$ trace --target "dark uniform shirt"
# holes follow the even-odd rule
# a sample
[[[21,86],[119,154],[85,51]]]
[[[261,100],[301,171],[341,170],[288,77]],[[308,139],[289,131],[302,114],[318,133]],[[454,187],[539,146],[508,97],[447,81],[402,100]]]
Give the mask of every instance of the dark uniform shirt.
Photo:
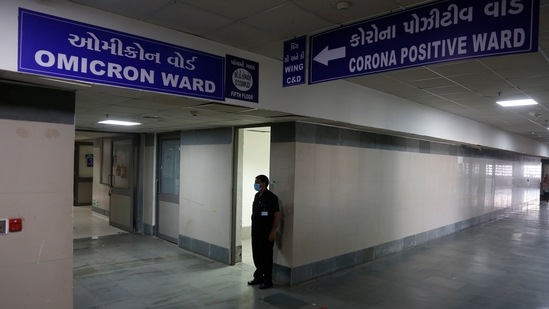
[[[279,211],[279,205],[278,198],[275,194],[268,190],[265,190],[261,196],[259,192],[255,195],[253,203],[252,216],[251,218],[252,222],[252,238],[268,238],[273,226],[274,220],[274,214]]]

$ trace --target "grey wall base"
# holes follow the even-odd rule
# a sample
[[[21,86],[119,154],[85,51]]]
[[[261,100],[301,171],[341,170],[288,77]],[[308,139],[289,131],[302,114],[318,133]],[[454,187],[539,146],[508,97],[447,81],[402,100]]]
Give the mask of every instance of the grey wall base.
[[[458,222],[435,229],[372,247],[349,253],[293,268],[276,264],[273,266],[273,277],[275,281],[288,285],[293,285],[305,282],[323,276],[368,262],[397,253],[403,250],[429,242],[469,228],[484,223],[503,217],[512,212],[519,211],[527,207],[528,203],[524,203],[513,207],[506,208]]]
[[[92,211],[99,214],[107,217],[107,219],[110,215],[110,212],[107,210],[102,209],[98,207],[92,207]]]
[[[406,249],[430,242],[477,225],[501,218],[512,212],[520,211],[527,207],[529,203],[524,203],[516,206],[505,208],[479,216],[444,226],[435,229],[371,247],[319,261],[313,263],[292,268],[274,263],[273,272],[273,277],[276,282],[288,285],[294,285],[302,283],[352,267],[400,252]],[[199,240],[179,235],[179,247],[192,252],[226,264],[230,263],[229,249],[225,248]]]
[[[179,247],[192,252],[209,258],[226,264],[230,264],[230,254],[229,249],[212,244],[196,239],[181,235],[179,235]]]
[[[149,224],[144,223],[143,226],[143,233],[146,235],[150,236],[154,236],[154,226]]]

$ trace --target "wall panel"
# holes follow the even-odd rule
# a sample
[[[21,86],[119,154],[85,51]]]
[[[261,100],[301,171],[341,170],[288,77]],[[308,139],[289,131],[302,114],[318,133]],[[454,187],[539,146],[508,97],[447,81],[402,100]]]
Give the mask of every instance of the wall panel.
[[[292,204],[292,209],[284,209],[284,219],[291,218],[291,230],[285,221],[282,239],[291,239],[292,247],[279,248],[275,277],[293,284],[390,254],[414,245],[439,238],[471,226],[494,219],[539,198],[539,177],[524,176],[524,168],[541,166],[539,158],[502,151],[485,149],[481,151],[477,149],[392,136],[310,124],[291,123],[273,125],[273,153],[280,154],[273,157],[273,180],[288,190],[274,191],[284,203]],[[296,132],[294,141],[288,138],[288,132]],[[285,167],[295,166],[294,171]]]

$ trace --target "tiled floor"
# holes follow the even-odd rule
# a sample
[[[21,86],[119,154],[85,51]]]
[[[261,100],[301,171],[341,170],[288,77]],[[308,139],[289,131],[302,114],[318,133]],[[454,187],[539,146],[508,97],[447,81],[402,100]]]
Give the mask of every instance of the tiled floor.
[[[546,204],[530,206],[525,210],[435,241],[344,271],[293,287],[278,285],[266,291],[247,286],[245,282],[252,278],[253,267],[245,263],[229,266],[192,254],[170,243],[151,237],[129,234],[100,237],[95,240],[89,238],[74,240],[74,308],[268,308],[272,309],[337,308],[549,308],[549,210]]]
[[[73,209],[73,239],[87,238],[126,233],[125,231],[116,228],[109,225],[109,221],[106,217],[93,213],[92,212],[91,206],[75,206]]]

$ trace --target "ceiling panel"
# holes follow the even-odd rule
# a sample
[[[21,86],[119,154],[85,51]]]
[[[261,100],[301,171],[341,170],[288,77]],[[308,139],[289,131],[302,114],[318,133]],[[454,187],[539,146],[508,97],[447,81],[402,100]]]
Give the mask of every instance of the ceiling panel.
[[[298,0],[293,3],[329,21],[334,24],[349,24],[356,20],[362,20],[366,18],[382,15],[386,14],[398,8],[393,1],[349,1],[350,5],[349,9],[338,9],[337,4],[342,1],[336,0]]]
[[[440,77],[440,75],[425,67],[416,67],[418,68],[413,68],[393,71],[385,73],[382,73],[386,76],[398,81],[407,82],[419,80],[422,80],[438,78]]]
[[[546,59],[539,53],[529,53],[527,54],[519,54],[503,56],[499,56],[482,58],[480,61],[488,67],[496,72],[500,70],[507,70],[515,68],[517,69],[526,68],[534,68],[538,65],[547,65],[548,63]]]
[[[284,4],[290,1],[286,0],[263,0],[259,1],[255,0],[181,0],[181,2],[186,3],[205,10],[236,20],[240,20],[248,17]]]
[[[287,39],[313,32],[319,29],[325,29],[333,26],[333,24],[313,13],[291,3],[287,3],[259,13],[253,16],[248,17],[242,21],[250,25],[267,32],[280,39]]]
[[[549,130],[543,130],[549,119],[549,0],[541,0],[539,52],[449,62],[345,79],[350,82],[436,108],[544,142],[549,142]],[[400,11],[434,1],[410,0],[350,0],[350,7],[346,10],[337,10],[337,0],[118,0],[65,0],[93,8],[166,27],[253,52],[275,59],[282,59],[283,41],[303,35],[310,35],[373,17]],[[283,113],[211,105],[205,100],[92,84],[67,86],[58,82],[23,74],[0,72],[1,79],[38,84],[77,91],[76,123],[77,129],[90,129],[107,131],[120,129],[96,125],[107,114],[119,117],[139,117],[144,124],[139,128],[125,129],[134,132],[149,132],[228,125],[244,125],[270,122],[292,118]],[[496,100],[508,97],[532,97],[539,101],[540,105],[519,110],[505,109],[495,104]],[[535,136],[529,132],[534,128],[538,131]],[[199,111],[198,116],[193,116],[190,111]],[[319,123],[325,120],[313,119]]]
[[[108,12],[128,17],[134,19],[141,20],[153,14],[164,6],[169,6],[174,2],[171,0],[132,0],[129,6],[127,1],[99,0],[68,0],[71,2],[77,3]]]
[[[447,78],[451,80],[457,84],[466,87],[472,84],[478,84],[484,82],[495,82],[503,80],[501,76],[490,70],[483,72],[474,72],[466,74],[447,76]]]
[[[449,87],[455,85],[452,81],[446,78],[440,77],[436,78],[422,79],[407,82],[408,84],[413,86],[419,89],[430,90],[428,89],[443,87]]]
[[[275,37],[274,35],[261,29],[255,27],[248,24],[243,23],[239,21],[218,29],[211,31],[207,34],[208,37],[218,42],[233,46],[236,44],[244,49],[255,49],[268,43],[274,41],[279,42],[280,39]],[[282,48],[280,48],[280,58],[282,58]],[[249,38],[251,37],[255,38],[252,40]],[[243,35],[244,32],[247,35]]]
[[[437,95],[448,97],[448,95],[454,95],[459,98],[463,96],[473,96],[477,97],[476,95],[472,94],[461,86],[454,84],[450,84],[450,85],[428,88],[428,92],[432,94]]]
[[[467,61],[455,61],[429,66],[429,69],[441,75],[448,77],[478,74],[489,73],[491,72],[482,62],[474,60],[469,60]]]
[[[195,34],[200,36],[207,32],[227,26],[234,22],[232,19],[215,14],[196,7],[179,2],[175,2],[173,5],[165,6],[154,14],[145,19],[145,21],[167,28]]]

